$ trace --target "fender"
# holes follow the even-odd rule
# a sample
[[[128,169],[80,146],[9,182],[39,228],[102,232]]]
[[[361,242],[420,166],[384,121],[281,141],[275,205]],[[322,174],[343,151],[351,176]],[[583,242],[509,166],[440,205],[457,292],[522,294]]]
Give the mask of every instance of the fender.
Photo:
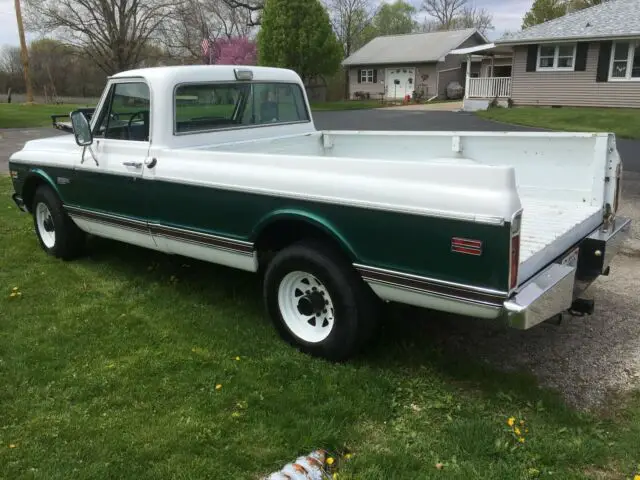
[[[53,178],[43,170],[40,168],[29,168],[26,178],[21,187],[21,191],[22,197],[27,205],[30,207],[30,199],[36,189],[32,187],[40,180],[52,188],[61,200],[63,200],[61,194],[57,185]]]
[[[325,218],[307,211],[296,209],[282,209],[271,212],[260,220],[251,233],[250,240],[255,243],[266,229],[277,222],[303,222],[321,231],[336,241],[352,259],[357,259],[358,257],[355,251],[345,237],[341,235],[335,226]]]

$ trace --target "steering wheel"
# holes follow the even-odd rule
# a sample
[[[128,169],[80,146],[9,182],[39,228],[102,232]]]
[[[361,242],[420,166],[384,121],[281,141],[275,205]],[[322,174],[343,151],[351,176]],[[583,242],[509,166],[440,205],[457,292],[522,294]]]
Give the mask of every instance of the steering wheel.
[[[131,137],[131,130],[132,124],[135,118],[140,117],[143,122],[144,122],[144,115],[148,112],[144,111],[138,111],[134,113],[133,113],[130,118],[127,125],[127,133],[129,140]]]

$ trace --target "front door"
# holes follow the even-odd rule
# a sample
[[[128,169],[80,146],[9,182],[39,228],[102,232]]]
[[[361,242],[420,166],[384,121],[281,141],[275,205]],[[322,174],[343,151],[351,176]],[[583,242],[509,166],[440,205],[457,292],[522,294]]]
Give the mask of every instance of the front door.
[[[142,175],[150,145],[150,97],[148,85],[140,80],[112,81],[105,100],[94,115],[92,123],[94,138],[93,144],[85,149],[76,162],[72,188],[67,208],[76,221],[81,222],[91,233],[155,249],[155,244],[148,230],[145,208],[147,207],[143,187]]]

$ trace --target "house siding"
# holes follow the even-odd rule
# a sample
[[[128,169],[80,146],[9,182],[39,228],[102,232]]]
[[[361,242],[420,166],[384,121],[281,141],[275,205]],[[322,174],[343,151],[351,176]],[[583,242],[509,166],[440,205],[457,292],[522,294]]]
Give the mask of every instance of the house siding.
[[[527,54],[527,46],[516,47],[514,51],[514,66],[512,74],[512,101],[516,105],[567,106],[622,107],[629,107],[640,108],[640,82],[596,82],[596,75],[600,46],[599,42],[591,42],[588,48],[586,70],[581,72],[526,72]]]
[[[450,82],[457,81],[463,88],[465,84],[465,75],[466,65],[463,67],[467,60],[465,55],[446,55],[444,62],[437,63],[437,70],[439,73],[438,90],[437,94],[441,97],[446,97],[446,87]],[[472,47],[482,43],[478,37],[474,35],[458,46],[457,49]],[[471,72],[479,71],[476,65],[480,62],[472,62]]]

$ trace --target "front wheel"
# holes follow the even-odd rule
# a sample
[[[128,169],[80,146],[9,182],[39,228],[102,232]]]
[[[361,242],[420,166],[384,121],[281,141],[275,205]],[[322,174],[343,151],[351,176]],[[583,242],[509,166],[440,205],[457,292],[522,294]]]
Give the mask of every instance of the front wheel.
[[[267,311],[277,330],[284,339],[305,353],[335,361],[342,361],[355,354],[370,338],[377,323],[374,294],[354,270],[350,263],[337,252],[319,243],[299,243],[286,248],[279,252],[270,263],[265,274],[264,287],[264,297]]]
[[[64,210],[62,203],[54,191],[49,186],[39,186],[35,193],[32,206],[32,211],[35,230],[41,247],[50,255],[67,260],[76,257],[82,252],[85,240],[85,234],[74,223]]]

